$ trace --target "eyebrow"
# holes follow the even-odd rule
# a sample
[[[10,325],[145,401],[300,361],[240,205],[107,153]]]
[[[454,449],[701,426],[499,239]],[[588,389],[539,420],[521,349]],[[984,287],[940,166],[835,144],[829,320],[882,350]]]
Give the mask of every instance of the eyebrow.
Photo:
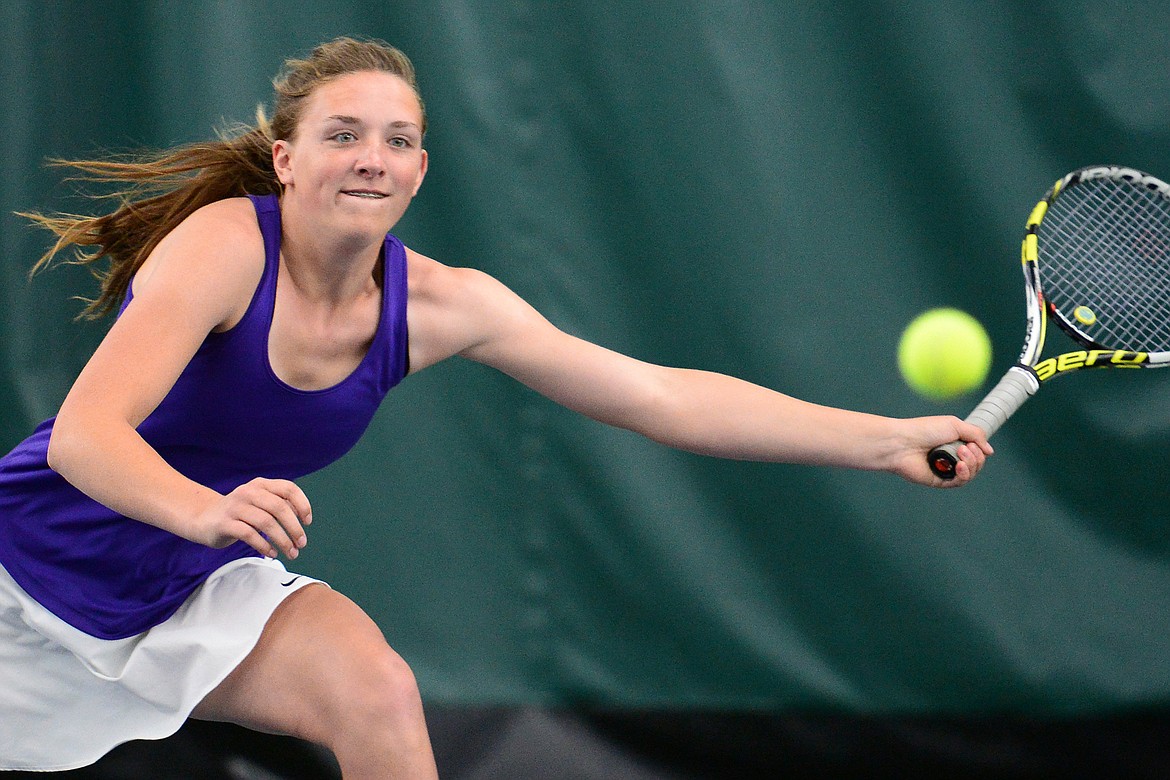
[[[327,121],[337,121],[345,124],[358,125],[363,124],[361,120],[356,117],[348,115],[332,115],[327,117]],[[402,128],[409,127],[418,129],[418,123],[406,120],[397,120],[391,123],[391,127]]]

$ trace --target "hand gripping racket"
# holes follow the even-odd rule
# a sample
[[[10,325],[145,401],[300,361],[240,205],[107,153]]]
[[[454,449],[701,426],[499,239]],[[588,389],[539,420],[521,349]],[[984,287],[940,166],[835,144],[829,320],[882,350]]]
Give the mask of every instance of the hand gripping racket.
[[[1154,368],[1170,363],[1170,185],[1141,171],[1119,166],[1093,166],[1076,170],[1058,180],[1030,214],[1021,248],[1027,310],[1026,340],[1017,362],[966,419],[991,435],[1049,379],[1085,368]],[[1050,316],[1082,349],[1039,360]],[[942,479],[953,479],[960,441],[934,448],[927,456],[930,467]]]

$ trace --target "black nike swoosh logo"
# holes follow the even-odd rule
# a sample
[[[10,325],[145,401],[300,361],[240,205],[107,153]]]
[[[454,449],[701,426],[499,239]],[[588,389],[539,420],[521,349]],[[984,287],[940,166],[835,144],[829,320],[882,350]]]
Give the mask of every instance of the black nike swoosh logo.
[[[281,583],[282,587],[288,587],[295,583],[301,576],[295,576],[287,582]]]

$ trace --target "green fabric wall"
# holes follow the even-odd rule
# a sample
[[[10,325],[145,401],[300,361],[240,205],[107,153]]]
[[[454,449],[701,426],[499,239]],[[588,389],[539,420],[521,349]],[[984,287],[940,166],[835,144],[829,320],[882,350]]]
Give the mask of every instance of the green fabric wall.
[[[340,33],[385,37],[415,58],[430,113],[431,174],[397,234],[422,253],[497,275],[564,329],[647,360],[726,371],[810,400],[886,414],[967,413],[976,396],[936,405],[916,397],[899,382],[893,354],[901,327],[923,308],[953,304],[981,317],[994,338],[996,376],[1012,362],[1023,334],[1017,240],[1029,209],[1056,177],[1079,165],[1114,161],[1170,177],[1170,9],[1156,0],[1004,2],[489,2],[56,2],[11,0],[0,11],[5,98],[1,168],[0,442],[6,450],[54,410],[103,328],[72,323],[76,295],[92,292],[86,273],[64,268],[27,283],[24,273],[46,242],[11,213],[18,209],[89,209],[41,160],[197,140],[227,120],[250,120],[282,58]],[[316,507],[310,547],[296,567],[327,580],[366,607],[415,669],[428,699],[449,703],[565,703],[939,713],[1002,710],[1062,715],[1164,703],[1170,698],[1170,580],[1166,469],[1170,430],[1170,375],[1116,372],[1059,381],[1024,409],[994,440],[999,453],[968,490],[925,491],[884,475],[718,461],[676,452],[574,416],[491,370],[458,360],[423,371],[391,394],[364,441],[345,460],[303,482]]]

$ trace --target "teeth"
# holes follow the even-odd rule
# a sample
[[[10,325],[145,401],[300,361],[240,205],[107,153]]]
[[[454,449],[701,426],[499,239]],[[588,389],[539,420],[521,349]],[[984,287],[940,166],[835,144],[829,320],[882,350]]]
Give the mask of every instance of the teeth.
[[[386,196],[379,193],[361,192],[349,192],[345,194],[357,197],[375,199],[380,199]]]

